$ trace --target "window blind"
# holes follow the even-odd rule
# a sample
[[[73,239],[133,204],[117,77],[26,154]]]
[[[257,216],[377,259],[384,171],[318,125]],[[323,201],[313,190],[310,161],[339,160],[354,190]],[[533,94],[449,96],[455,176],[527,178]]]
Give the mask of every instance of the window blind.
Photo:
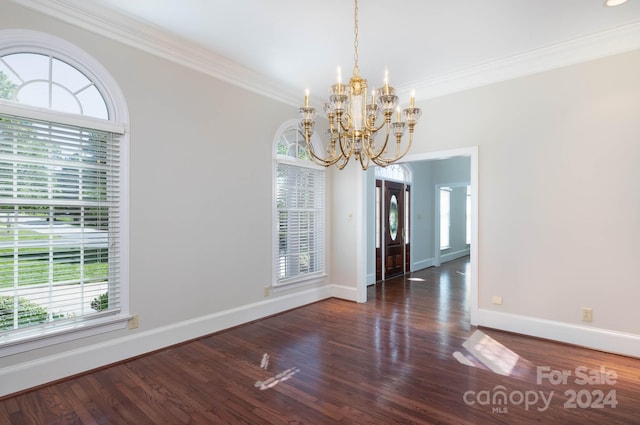
[[[99,130],[0,114],[0,338],[18,332],[33,331],[117,313],[120,307],[119,238],[120,213],[119,208],[119,135]]]
[[[277,167],[276,197],[278,221],[277,274],[277,284],[283,284],[316,273],[324,272],[324,230],[325,174],[323,170],[292,165],[287,163],[279,163]]]

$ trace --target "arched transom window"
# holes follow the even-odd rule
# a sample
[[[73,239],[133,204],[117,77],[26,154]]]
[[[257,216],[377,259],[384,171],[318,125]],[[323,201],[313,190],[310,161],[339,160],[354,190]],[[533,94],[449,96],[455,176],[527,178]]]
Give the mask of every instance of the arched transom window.
[[[400,164],[392,164],[386,167],[375,167],[375,174],[376,178],[384,180],[392,180],[410,183],[411,181],[411,173],[409,169],[404,165]]]
[[[93,81],[73,66],[51,55],[36,53],[22,52],[2,55],[0,59],[0,98],[25,105],[108,120],[109,116],[106,102]]]

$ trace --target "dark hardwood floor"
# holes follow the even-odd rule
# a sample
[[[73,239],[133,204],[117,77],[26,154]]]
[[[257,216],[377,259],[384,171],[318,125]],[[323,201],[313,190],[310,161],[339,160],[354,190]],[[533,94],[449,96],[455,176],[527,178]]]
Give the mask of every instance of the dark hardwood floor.
[[[369,287],[369,303],[360,304],[334,299],[323,301],[48,386],[0,400],[0,424],[314,424],[556,424],[640,424],[640,360],[498,331],[470,327],[466,298],[469,264],[466,258]],[[561,371],[571,371],[564,383]]]

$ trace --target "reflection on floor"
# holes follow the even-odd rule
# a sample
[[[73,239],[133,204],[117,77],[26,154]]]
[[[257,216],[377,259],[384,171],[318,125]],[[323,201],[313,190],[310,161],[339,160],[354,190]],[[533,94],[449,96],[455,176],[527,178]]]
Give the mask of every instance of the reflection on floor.
[[[467,301],[469,261],[467,257],[368,287],[368,303],[329,299],[240,326],[0,401],[0,424],[40,425],[47,424],[285,424],[461,424],[556,425],[575,424],[637,424],[640,401],[640,360],[494,330],[470,327]]]
[[[477,329],[462,345],[469,353],[494,372],[508,377],[512,372],[519,360],[520,356],[481,331]]]

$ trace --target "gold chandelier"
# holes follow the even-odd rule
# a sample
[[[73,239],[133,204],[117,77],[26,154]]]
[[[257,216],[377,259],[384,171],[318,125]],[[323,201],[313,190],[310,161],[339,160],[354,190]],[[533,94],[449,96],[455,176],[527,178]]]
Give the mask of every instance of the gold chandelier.
[[[358,0],[355,0],[354,17],[354,64],[353,73],[348,85],[342,84],[339,68],[337,83],[330,87],[328,100],[324,105],[324,111],[329,122],[328,136],[329,144],[324,158],[315,152],[311,142],[315,124],[315,108],[309,106],[309,90],[305,93],[304,106],[299,109],[301,119],[299,128],[305,139],[310,158],[316,163],[326,167],[335,165],[342,171],[353,155],[365,171],[371,162],[382,167],[392,164],[406,155],[412,143],[415,126],[421,114],[421,110],[415,107],[415,97],[412,93],[409,107],[401,110],[394,88],[389,85],[386,70],[383,87],[372,91],[370,101],[367,98],[367,80],[359,76],[358,55]],[[403,144],[403,137],[407,126],[409,131],[408,142]],[[384,141],[377,146],[375,137],[384,134]],[[395,138],[395,144],[389,140],[392,133]]]

